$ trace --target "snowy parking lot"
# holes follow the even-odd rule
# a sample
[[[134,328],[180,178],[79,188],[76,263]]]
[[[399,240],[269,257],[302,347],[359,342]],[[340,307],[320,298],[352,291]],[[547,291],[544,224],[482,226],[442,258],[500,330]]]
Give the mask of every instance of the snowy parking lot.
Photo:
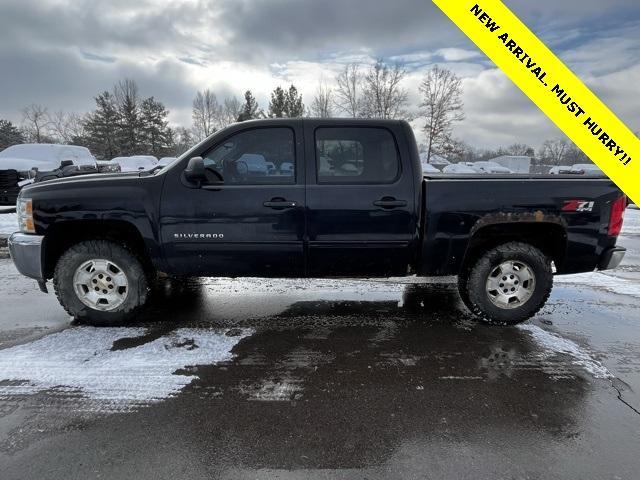
[[[17,218],[17,214],[14,212],[4,212],[0,211],[0,235],[8,235],[18,230]]]
[[[534,319],[518,327],[492,327],[476,323],[463,308],[453,285],[429,282],[417,285],[387,281],[204,279],[181,282],[167,281],[156,289],[151,307],[131,326],[99,329],[73,324],[52,295],[41,294],[34,282],[18,275],[9,259],[0,259],[0,452],[1,478],[93,478],[101,471],[110,471],[110,478],[338,478],[343,479],[476,478],[479,470],[489,478],[638,478],[640,439],[640,211],[629,210],[620,244],[630,249],[622,266],[616,271],[558,277],[550,303]],[[11,231],[16,214],[0,214],[0,233]]]

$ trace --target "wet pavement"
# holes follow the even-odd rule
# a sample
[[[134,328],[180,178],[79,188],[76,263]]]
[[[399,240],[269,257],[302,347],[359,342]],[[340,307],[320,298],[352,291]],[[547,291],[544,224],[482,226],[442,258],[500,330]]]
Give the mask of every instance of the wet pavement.
[[[127,327],[99,329],[71,324],[53,296],[39,293],[35,285],[17,274],[8,259],[0,260],[0,479],[136,478],[311,479],[530,479],[637,479],[640,460],[640,233],[632,221],[620,243],[632,249],[620,271],[558,278],[550,303],[535,319],[519,327],[492,327],[476,323],[464,309],[452,283],[407,284],[385,281],[211,279],[162,283],[154,294],[153,304],[137,322]]]

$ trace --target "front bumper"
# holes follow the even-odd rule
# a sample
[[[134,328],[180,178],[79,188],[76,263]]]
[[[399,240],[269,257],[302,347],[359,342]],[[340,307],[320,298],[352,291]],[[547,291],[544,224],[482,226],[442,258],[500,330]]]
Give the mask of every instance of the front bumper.
[[[626,249],[622,247],[613,247],[608,249],[601,255],[599,264],[598,265],[598,270],[607,270],[614,269],[618,267],[622,261],[626,253]]]
[[[8,244],[11,257],[17,269],[21,274],[36,280],[43,285],[45,281],[43,270],[42,257],[42,247],[44,237],[32,234],[14,233],[8,238]]]

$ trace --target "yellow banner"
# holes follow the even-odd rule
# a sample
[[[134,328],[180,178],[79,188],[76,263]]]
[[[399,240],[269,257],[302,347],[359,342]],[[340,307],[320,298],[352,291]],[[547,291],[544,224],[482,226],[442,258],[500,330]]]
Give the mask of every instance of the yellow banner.
[[[432,0],[553,122],[636,203],[640,206],[640,141],[582,81],[548,48],[499,0]],[[630,98],[629,102],[638,102],[637,98]]]

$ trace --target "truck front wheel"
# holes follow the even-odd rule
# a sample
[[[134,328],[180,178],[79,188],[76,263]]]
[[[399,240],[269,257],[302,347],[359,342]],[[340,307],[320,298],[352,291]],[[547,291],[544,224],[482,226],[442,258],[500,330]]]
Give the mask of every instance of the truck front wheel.
[[[54,289],[60,303],[70,315],[81,322],[97,326],[108,326],[121,324],[131,319],[146,302],[148,294],[148,282],[142,263],[134,254],[119,244],[103,240],[94,240],[79,243],[71,247],[61,256],[56,265],[53,281]]]
[[[535,315],[545,304],[550,294],[553,283],[551,260],[538,249],[528,244],[517,242],[511,242],[499,246],[488,251],[478,259],[476,263],[464,273],[465,279],[459,280],[460,293],[466,304],[475,315],[487,323],[510,325],[521,323]]]

